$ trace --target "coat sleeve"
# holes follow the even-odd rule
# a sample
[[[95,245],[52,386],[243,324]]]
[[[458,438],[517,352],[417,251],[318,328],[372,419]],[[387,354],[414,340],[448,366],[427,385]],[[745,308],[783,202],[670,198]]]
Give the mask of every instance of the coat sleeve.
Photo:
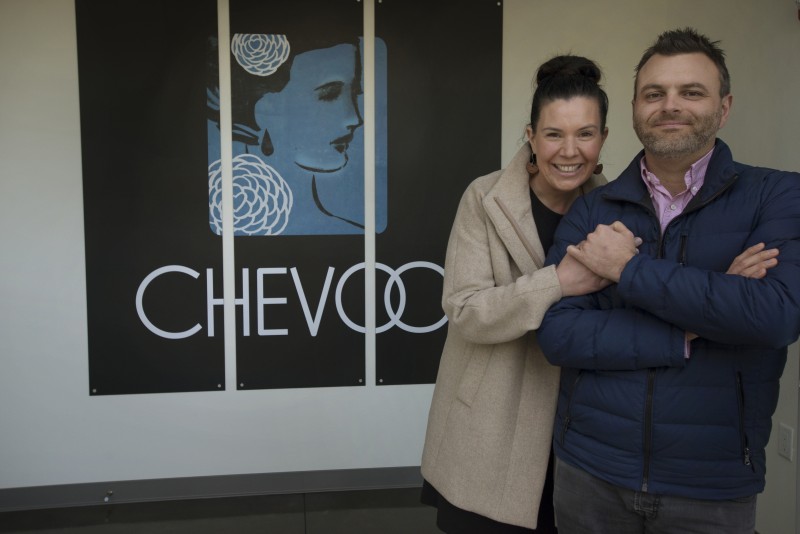
[[[618,291],[615,283],[600,292],[562,299],[548,310],[537,333],[538,340],[547,359],[555,365],[582,369],[605,370],[632,370],[665,366],[680,367],[685,365],[684,344],[684,331],[640,307],[626,301]],[[591,219],[586,197],[580,197],[562,221],[556,233],[554,244],[545,264],[557,264],[564,256],[568,245],[580,242],[597,226]]]
[[[561,297],[561,289],[553,266],[513,278],[508,252],[502,244],[485,212],[482,203],[483,196],[473,184],[462,197],[449,239],[446,258],[442,304],[451,326],[464,338],[472,343],[493,344],[515,340],[538,327],[547,308]]]
[[[800,333],[800,174],[775,171],[765,177],[761,193],[759,215],[744,248],[764,241],[768,248],[779,248],[778,265],[768,270],[765,278],[758,280],[682,266],[674,262],[636,256],[624,269],[619,284],[619,294],[630,304],[647,310],[664,320],[712,341],[729,344],[761,346],[775,348],[785,347],[795,341]]]

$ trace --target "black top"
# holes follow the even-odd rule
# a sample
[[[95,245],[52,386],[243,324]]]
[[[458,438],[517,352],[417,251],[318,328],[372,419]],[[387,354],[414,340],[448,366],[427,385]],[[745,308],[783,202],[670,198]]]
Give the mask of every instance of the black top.
[[[552,245],[556,228],[564,215],[555,212],[546,207],[534,193],[532,189],[530,189],[532,211],[539,238],[546,255]]]

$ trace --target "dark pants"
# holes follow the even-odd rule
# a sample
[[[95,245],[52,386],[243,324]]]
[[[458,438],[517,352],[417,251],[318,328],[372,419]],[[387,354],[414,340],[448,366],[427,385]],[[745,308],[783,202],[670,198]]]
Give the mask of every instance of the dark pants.
[[[423,480],[423,486],[421,494],[421,503],[438,507],[437,520],[437,526],[442,532],[453,534],[557,534],[553,504],[553,475],[555,460],[554,454],[551,450],[538,517],[538,527],[534,530],[498,522],[478,514],[461,509],[448,502],[429,482]]]
[[[620,488],[605,482],[584,471],[557,459],[556,466],[554,498],[557,524],[560,534],[753,534],[755,529],[756,495],[734,500],[710,501],[647,493]]]

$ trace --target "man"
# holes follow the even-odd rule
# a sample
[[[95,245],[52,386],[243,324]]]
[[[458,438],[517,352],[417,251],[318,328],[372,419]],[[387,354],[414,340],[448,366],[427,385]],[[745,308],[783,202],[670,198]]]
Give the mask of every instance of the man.
[[[715,136],[728,119],[731,107],[730,80],[721,48],[692,29],[664,32],[637,65],[633,111],[634,129],[645,148],[616,181],[577,200],[561,224],[547,263],[558,263],[567,253],[613,284],[599,293],[563,299],[550,308],[537,335],[549,362],[563,367],[553,446],[558,458],[554,497],[560,534],[607,532],[617,534],[651,532],[754,533],[756,496],[765,486],[765,451],[787,350],[800,331],[800,175],[734,163],[729,147]]]

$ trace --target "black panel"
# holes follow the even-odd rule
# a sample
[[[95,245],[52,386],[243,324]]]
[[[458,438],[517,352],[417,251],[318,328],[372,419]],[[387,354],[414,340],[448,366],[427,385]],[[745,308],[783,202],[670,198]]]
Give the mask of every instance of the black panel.
[[[377,237],[377,261],[397,270],[416,260],[443,266],[448,235],[460,197],[470,180],[499,168],[501,136],[502,9],[497,1],[479,0],[462,1],[384,0],[376,4],[376,34],[385,41],[388,52],[388,189],[388,225],[386,231]],[[377,336],[377,381],[382,384],[430,383],[435,380],[446,329],[446,324],[431,332],[417,334],[395,325]],[[433,270],[424,267],[406,270],[400,277],[407,293],[405,309],[400,318],[407,325],[424,327],[435,324],[443,315],[441,308],[442,277]],[[392,324],[384,305],[384,282],[389,276],[379,272],[377,294],[377,325]],[[398,312],[399,290],[393,292],[393,314]]]
[[[207,38],[216,32],[216,1],[192,0],[118,2],[76,0],[80,93],[87,278],[90,389],[94,395],[224,389],[225,384],[221,305],[216,316],[216,335],[209,338],[206,311],[206,269],[213,268],[218,278],[215,292],[221,297],[221,240],[208,231],[208,201],[205,104]],[[183,332],[197,323],[202,330],[184,339],[166,339],[147,329],[137,313],[136,300],[138,287],[153,271],[168,265],[179,265],[198,273],[197,278],[180,272],[168,272],[154,279],[141,299],[144,313],[153,324],[164,331]]]
[[[295,0],[280,3],[255,0],[231,0],[231,39],[237,34],[286,35],[292,54],[277,72],[259,78],[245,74],[232,57],[232,95],[235,124],[243,124],[242,130],[253,132],[254,141],[234,140],[234,154],[254,155],[277,171],[293,191],[294,199],[289,225],[279,235],[252,235],[235,237],[235,260],[237,271],[237,298],[242,296],[242,269],[249,271],[249,335],[245,335],[241,321],[237,328],[237,382],[240,389],[358,386],[365,384],[364,297],[363,268],[340,284],[346,270],[364,261],[363,212],[360,227],[324,213],[313,203],[312,176],[322,197],[326,186],[348,180],[357,186],[358,204],[363,207],[363,144],[350,143],[340,154],[327,147],[328,141],[345,134],[336,128],[348,128],[363,139],[363,125],[353,107],[360,105],[361,62],[346,53],[359,54],[359,39],[363,30],[363,4],[353,0]],[[332,96],[316,88],[319,98],[309,98],[307,107],[287,105],[285,110],[279,107],[287,99],[304,97],[302,93],[324,84],[333,62],[349,60],[349,76],[357,78],[352,93]],[[339,106],[350,106],[346,124],[332,125],[329,119],[342,110]],[[339,156],[350,158],[339,172],[331,172],[325,167]],[[318,172],[301,168],[317,158],[324,171]],[[347,49],[344,56],[322,52],[336,46]],[[309,116],[316,118],[303,130],[305,137],[297,135],[296,125],[309,123]],[[301,55],[315,67],[310,71],[298,71],[304,65]],[[265,150],[264,131],[269,134],[272,147]],[[363,328],[349,328],[342,315]],[[286,299],[277,303],[259,303],[259,299]],[[337,286],[341,286],[341,305],[337,307]],[[339,70],[329,79],[341,83]],[[260,102],[266,102],[266,112],[259,111]],[[258,269],[278,269],[260,275]],[[326,296],[324,307],[317,309],[321,298]],[[258,293],[258,278],[262,280],[261,297]],[[320,78],[308,88],[308,80]],[[308,316],[302,305],[305,298]]]

